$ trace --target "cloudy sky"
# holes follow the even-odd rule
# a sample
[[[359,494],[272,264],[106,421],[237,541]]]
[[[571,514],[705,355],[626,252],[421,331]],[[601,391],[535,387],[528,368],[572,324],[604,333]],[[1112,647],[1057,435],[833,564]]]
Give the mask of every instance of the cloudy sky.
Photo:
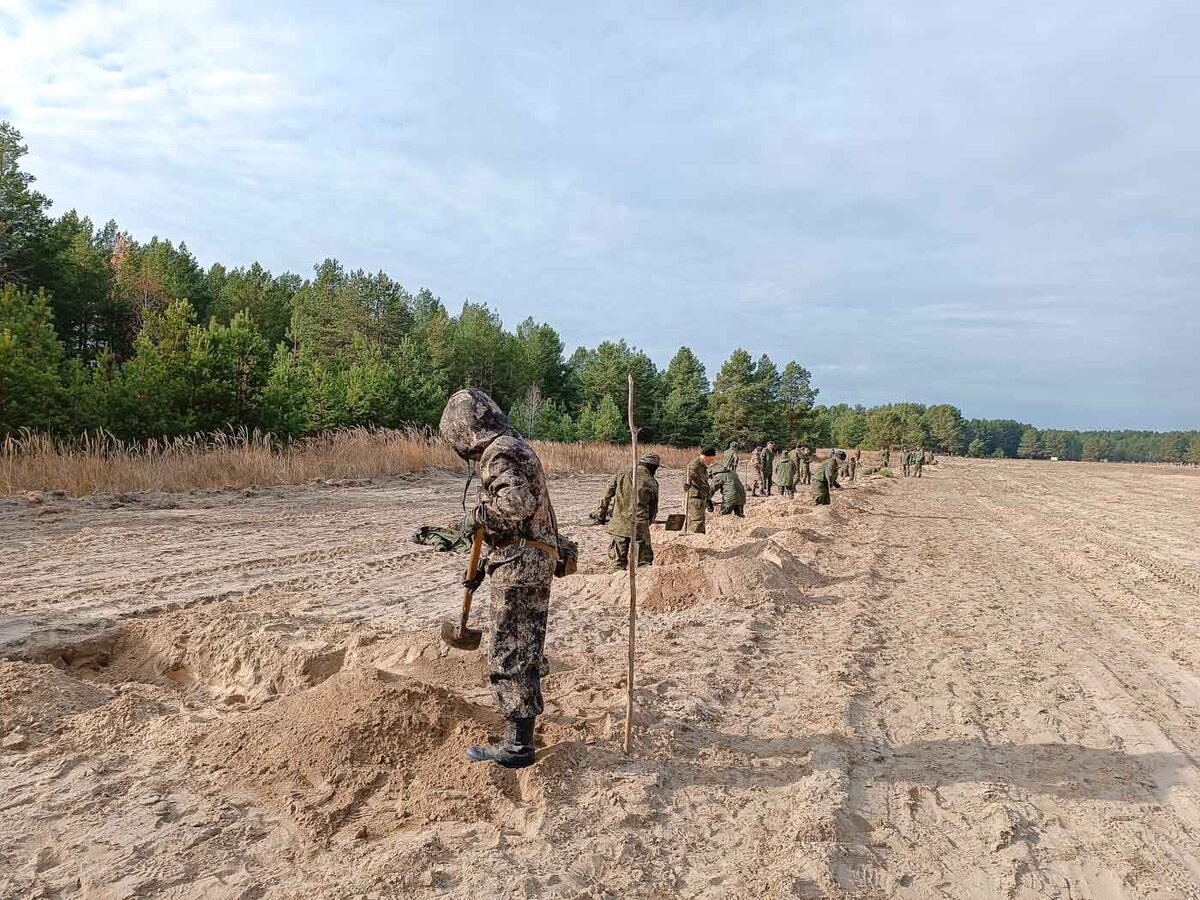
[[[511,325],[528,314],[557,325],[569,347],[623,336],[663,364],[685,342],[714,370],[735,346],[810,366],[824,402],[949,401],[969,415],[1004,416],[1061,427],[1200,427],[1200,4],[1193,0],[896,3],[892,0],[691,3],[233,2],[190,0],[32,3],[0,0],[0,116],[14,121],[32,148],[27,164],[61,212],[72,206],[100,221],[113,218],[141,239],[155,234],[185,241],[202,262],[250,263],[305,273],[327,255],[355,268],[384,269],[410,287],[428,286],[453,308],[465,298],[487,302]]]

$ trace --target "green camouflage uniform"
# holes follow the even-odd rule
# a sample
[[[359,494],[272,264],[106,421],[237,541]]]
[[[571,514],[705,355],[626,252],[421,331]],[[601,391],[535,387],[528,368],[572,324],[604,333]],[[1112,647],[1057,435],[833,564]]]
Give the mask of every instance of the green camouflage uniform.
[[[812,472],[811,468],[812,456],[810,452],[805,448],[798,448],[794,453],[793,458],[797,465],[799,473],[799,483],[805,485],[811,484]]]
[[[796,479],[796,463],[790,455],[783,454],[776,461],[774,475],[775,481],[779,488],[781,496],[794,496],[794,491]]]
[[[730,446],[726,451],[720,465],[724,470],[736,472],[739,464],[739,458],[737,454],[737,444]]]
[[[919,453],[915,454],[913,463],[914,469],[914,476],[918,478],[922,477],[922,471],[924,464],[924,459],[925,455],[923,450]]]
[[[461,458],[475,461],[480,483],[476,504],[466,523],[470,528],[481,527],[489,550],[483,570],[490,576],[491,628],[487,659],[489,678],[497,706],[507,719],[540,716],[543,707],[540,685],[551,582],[557,561],[542,550],[509,543],[522,537],[553,545],[557,542],[551,503],[541,463],[532,448],[513,432],[504,414],[484,392],[472,389],[458,392],[448,401],[439,430]]]
[[[721,496],[721,515],[734,514],[740,517],[744,515],[744,506],[746,498],[745,488],[736,473],[722,468],[716,468],[710,478],[713,498],[719,492]]]
[[[767,496],[771,495],[772,489],[774,482],[774,468],[776,457],[774,450],[770,448],[764,448],[762,452],[762,481],[764,490]]]
[[[890,461],[890,448],[885,446],[881,452],[881,467],[888,468]]]
[[[686,471],[685,492],[687,507],[687,530],[691,533],[706,533],[706,513],[711,493],[707,468],[701,456],[697,456],[689,465]]]
[[[650,524],[658,515],[659,495],[659,485],[654,475],[646,465],[638,463],[637,494],[636,499],[632,487],[633,478],[629,469],[622,468],[612,478],[600,502],[598,511],[602,520],[608,520],[606,531],[612,536],[609,554],[614,569],[627,568],[630,541],[634,536],[632,532],[632,519],[635,503],[637,511],[637,523],[638,565],[652,565],[654,557],[650,535]],[[612,503],[611,516],[607,513]]]
[[[840,487],[838,480],[839,461],[834,455],[823,461],[812,480],[812,493],[815,505],[829,505],[831,501],[830,494],[830,487]]]

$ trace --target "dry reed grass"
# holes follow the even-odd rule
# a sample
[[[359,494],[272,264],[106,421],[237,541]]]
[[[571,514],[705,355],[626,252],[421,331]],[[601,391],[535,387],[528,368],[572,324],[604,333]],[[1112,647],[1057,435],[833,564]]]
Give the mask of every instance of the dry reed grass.
[[[440,467],[461,470],[462,463],[434,431],[412,428],[399,430],[356,428],[325,433],[282,447],[273,446],[270,436],[256,431],[199,435],[135,443],[122,441],[106,433],[90,434],[77,441],[61,441],[44,434],[27,432],[0,443],[0,493],[10,495],[41,491],[63,491],[72,496],[148,491],[183,492],[195,489],[243,488],[252,485],[298,484],[319,479],[355,479],[407,473]],[[564,444],[533,442],[547,471],[561,473],[599,473],[612,471],[629,461],[629,447],[605,444]],[[666,466],[683,467],[691,457],[692,451],[649,445],[642,450],[659,452]]]

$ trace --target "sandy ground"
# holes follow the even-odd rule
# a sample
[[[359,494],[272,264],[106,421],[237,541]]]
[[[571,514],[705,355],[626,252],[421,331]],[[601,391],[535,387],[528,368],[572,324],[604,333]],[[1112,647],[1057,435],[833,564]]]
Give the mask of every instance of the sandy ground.
[[[456,612],[463,559],[408,542],[416,525],[454,517],[462,483],[445,473],[365,483],[181,496],[147,495],[0,507],[0,897],[723,897],[1200,898],[1200,479],[1194,471],[1096,465],[948,460],[916,479],[861,478],[825,509],[779,499],[751,502],[746,521],[719,519],[708,536],[655,535],[660,565],[643,573],[634,755],[622,754],[625,577],[606,573],[603,531],[579,527],[603,479],[558,478],[551,485],[564,527],[582,541],[584,570],[554,585],[539,763],[519,774],[465,763],[462,748],[496,727],[479,657],[439,647],[435,624]],[[664,508],[678,504],[678,473],[664,473]]]

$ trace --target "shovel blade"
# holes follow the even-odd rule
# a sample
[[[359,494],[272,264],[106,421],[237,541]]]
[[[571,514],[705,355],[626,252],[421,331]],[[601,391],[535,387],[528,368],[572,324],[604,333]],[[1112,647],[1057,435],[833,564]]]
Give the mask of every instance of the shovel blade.
[[[664,525],[666,531],[679,531],[683,530],[685,519],[685,515],[681,513],[669,514],[666,518]]]
[[[481,643],[482,631],[470,628],[464,628],[460,631],[458,624],[451,622],[443,622],[441,628],[441,637],[442,641],[452,647],[468,651],[478,649]]]

